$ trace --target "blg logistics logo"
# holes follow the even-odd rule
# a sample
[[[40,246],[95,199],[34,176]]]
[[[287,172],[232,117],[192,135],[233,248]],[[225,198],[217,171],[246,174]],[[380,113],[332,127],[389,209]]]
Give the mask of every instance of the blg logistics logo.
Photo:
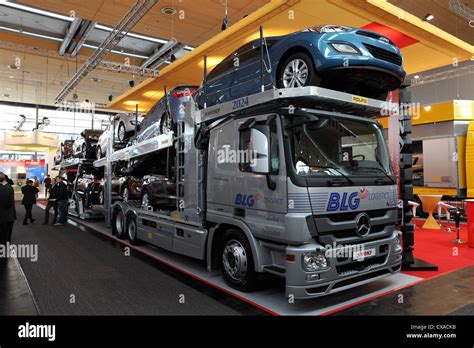
[[[369,192],[367,188],[362,188],[358,191],[349,193],[345,192],[341,194],[336,192],[330,194],[326,211],[343,211],[354,210],[358,209],[361,200],[365,200],[365,199],[369,198]]]
[[[283,198],[264,197],[263,195],[259,193],[251,194],[243,194],[237,193],[236,196],[234,204],[238,206],[249,207],[253,207],[258,201],[262,202],[266,204],[283,204]]]

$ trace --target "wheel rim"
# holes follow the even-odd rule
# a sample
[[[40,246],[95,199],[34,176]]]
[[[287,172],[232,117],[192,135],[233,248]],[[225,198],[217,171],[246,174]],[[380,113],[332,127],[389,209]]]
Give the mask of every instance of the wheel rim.
[[[98,147],[97,150],[97,159],[101,159],[102,157],[102,152],[100,147]]]
[[[104,194],[104,192],[105,191],[101,190],[99,195],[99,199],[100,205],[103,205],[105,200],[104,197],[105,199]]]
[[[129,188],[124,188],[123,195],[123,201],[126,202],[127,202],[129,198],[128,189]]]
[[[131,220],[128,226],[128,231],[129,237],[131,240],[135,240],[136,238],[136,225],[134,220]]]
[[[285,88],[300,87],[304,87],[307,81],[309,69],[305,61],[297,58],[290,61],[285,67],[282,80],[283,80],[283,84]]]
[[[125,137],[125,128],[123,124],[121,124],[119,125],[118,134],[118,139],[122,142]]]
[[[247,273],[247,266],[248,266],[246,250],[240,242],[236,240],[230,240],[226,245],[223,251],[223,265],[226,272],[231,278],[237,281],[241,281]]]
[[[149,198],[147,193],[144,193],[142,199],[142,205],[144,206],[148,206],[149,204]]]
[[[117,234],[122,234],[123,232],[123,217],[121,213],[118,213],[115,220],[115,226]]]
[[[86,151],[86,147],[84,143],[82,146],[82,150],[83,158],[86,158],[87,156]]]

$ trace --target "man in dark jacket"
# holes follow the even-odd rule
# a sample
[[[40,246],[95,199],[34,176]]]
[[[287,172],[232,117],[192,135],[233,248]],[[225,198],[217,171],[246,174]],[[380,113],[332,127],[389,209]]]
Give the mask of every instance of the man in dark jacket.
[[[58,216],[57,194],[59,189],[58,184],[57,184],[55,179],[53,179],[52,184],[52,185],[49,190],[49,194],[47,208],[46,206],[45,213],[44,224],[48,224],[49,222],[49,212],[52,207],[54,211],[53,225],[54,224],[56,224]]]
[[[11,241],[11,237],[15,216],[15,212],[14,191],[12,187],[7,182],[4,174],[0,172],[0,244],[6,245],[6,243]]]
[[[56,178],[57,186],[58,186],[56,196],[59,213],[59,217],[58,221],[59,222],[54,225],[58,225],[63,224],[67,222],[67,205],[69,197],[67,185],[64,183],[61,176],[57,176]]]
[[[22,203],[25,207],[26,214],[23,223],[24,225],[28,225],[28,220],[30,220],[32,224],[35,220],[32,216],[32,208],[35,203],[36,205],[36,196],[39,192],[38,188],[34,187],[33,185],[33,181],[31,180],[27,180],[26,185],[22,187],[22,191],[23,195]]]

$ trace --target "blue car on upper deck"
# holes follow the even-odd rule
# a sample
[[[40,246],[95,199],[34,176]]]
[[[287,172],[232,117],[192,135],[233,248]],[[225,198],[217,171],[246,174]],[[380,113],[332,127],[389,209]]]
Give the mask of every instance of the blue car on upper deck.
[[[386,99],[388,92],[396,89],[403,83],[406,73],[403,68],[403,61],[400,50],[389,38],[375,32],[349,27],[333,25],[328,25],[308,29],[287,35],[265,39],[268,52],[264,47],[264,83],[267,90],[273,86],[281,88],[308,86],[318,86],[377,99]],[[195,99],[201,109],[206,103],[207,107],[223,102],[260,92],[261,88],[260,72],[261,60],[260,39],[256,39],[244,45],[220,62],[208,75],[206,85],[207,92],[205,97],[202,84]]]

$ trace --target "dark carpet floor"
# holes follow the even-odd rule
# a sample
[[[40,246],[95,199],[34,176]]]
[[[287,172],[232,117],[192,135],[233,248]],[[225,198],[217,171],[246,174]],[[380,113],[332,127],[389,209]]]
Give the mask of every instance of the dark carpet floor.
[[[92,232],[82,230],[68,224],[60,226],[42,225],[44,210],[34,206],[33,214],[36,219],[35,223],[25,226],[21,224],[24,213],[23,206],[17,206],[18,219],[14,227],[12,243],[38,243],[38,262],[32,262],[26,259],[19,259],[21,265],[42,315],[235,315],[239,312],[217,300],[161,270],[152,264],[134,256],[126,256],[122,249],[113,243],[102,239]]]

